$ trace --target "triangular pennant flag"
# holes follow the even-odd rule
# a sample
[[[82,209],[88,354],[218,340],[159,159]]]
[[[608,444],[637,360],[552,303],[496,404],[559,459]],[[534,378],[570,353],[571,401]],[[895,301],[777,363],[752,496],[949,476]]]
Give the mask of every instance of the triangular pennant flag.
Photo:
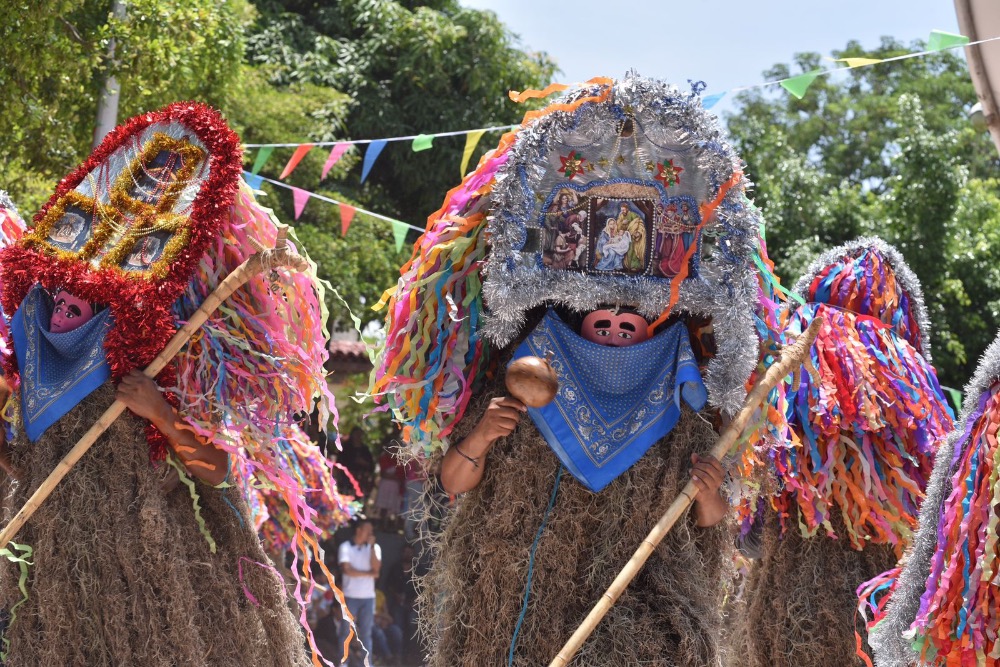
[[[791,94],[798,99],[802,99],[809,88],[822,71],[820,68],[782,81],[781,80],[780,85]]]
[[[258,190],[261,188],[263,181],[263,177],[249,172],[243,171],[244,179],[248,186],[253,190]]]
[[[356,212],[356,208],[347,204],[341,203],[339,206],[342,231],[342,236],[346,236],[349,227]]]
[[[374,140],[369,145],[365,153],[361,179],[361,183],[364,183],[374,163],[385,146],[387,142],[386,140]]]
[[[405,242],[408,231],[408,225],[403,222],[394,220],[392,223],[393,231],[397,254],[401,251]]]
[[[877,64],[883,62],[883,60],[863,57],[845,57],[847,58],[834,59],[830,59],[834,62],[840,62],[845,64],[850,68],[862,67]]]
[[[308,143],[298,146],[289,160],[284,169],[280,174],[279,179],[284,179],[291,174],[305,156],[312,148],[314,144]]]
[[[709,110],[715,106],[726,94],[725,92],[720,93],[708,96],[702,98],[702,105],[705,110]]]
[[[968,44],[970,40],[967,36],[936,30],[932,30],[928,41],[927,48],[928,51],[939,51],[963,45]]]
[[[294,212],[294,219],[298,220],[303,211],[305,206],[311,195],[311,193],[296,187],[291,187],[293,196]]]
[[[421,134],[414,138],[412,144],[412,149],[414,153],[432,148],[433,135]]]
[[[474,130],[467,134],[460,170],[460,176],[464,178],[468,164],[477,145],[486,130]]]
[[[262,146],[259,150],[251,171],[252,174],[256,175],[267,161],[274,149],[274,146]]]
[[[338,143],[333,146],[324,166],[322,171],[321,180],[326,178],[329,172],[332,168],[339,160],[347,150],[351,147],[351,143]]]
[[[958,390],[948,387],[942,385],[942,389],[944,389],[949,395],[953,404],[957,408],[960,412],[962,408],[962,393]]]

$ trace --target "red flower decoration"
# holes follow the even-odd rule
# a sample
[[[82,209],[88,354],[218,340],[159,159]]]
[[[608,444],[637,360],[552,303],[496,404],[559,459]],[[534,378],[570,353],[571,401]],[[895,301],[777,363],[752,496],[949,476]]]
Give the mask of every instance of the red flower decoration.
[[[561,164],[560,170],[563,171],[565,177],[572,180],[576,175],[584,173],[584,163],[587,161],[574,150],[567,156],[560,156]]]
[[[654,178],[660,181],[668,188],[680,184],[680,175],[684,170],[682,167],[674,166],[672,160],[667,160],[657,164],[658,173]]]

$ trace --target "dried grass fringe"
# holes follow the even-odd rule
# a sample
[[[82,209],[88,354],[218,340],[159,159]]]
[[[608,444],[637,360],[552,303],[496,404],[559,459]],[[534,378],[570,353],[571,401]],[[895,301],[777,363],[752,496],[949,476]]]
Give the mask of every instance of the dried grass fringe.
[[[527,419],[513,435],[497,442],[487,459],[483,483],[460,500],[442,533],[431,537],[433,567],[418,583],[420,631],[429,653],[429,667],[499,667],[507,664],[508,650],[521,607],[531,545],[540,524],[554,484],[559,463],[535,427]],[[599,494],[591,493],[565,472],[537,554],[529,607],[518,641],[513,665],[531,667],[548,664],[608,586],[689,478],[691,452],[709,451],[717,436],[710,424],[687,408],[671,434],[652,447],[639,462]],[[574,660],[574,666],[626,666],[713,667],[720,664],[719,647],[723,582],[729,579],[734,541],[727,523],[708,529],[697,528],[689,515],[674,528]],[[477,423],[490,399],[502,393],[503,372],[472,401],[453,438],[456,443]],[[427,514],[435,517],[441,508],[425,507]]]
[[[29,572],[29,598],[8,633],[12,645],[7,666],[44,665],[100,667],[129,665],[158,666],[308,666],[301,629],[287,606],[282,584],[273,574],[257,566],[244,566],[244,581],[261,605],[258,609],[247,600],[237,575],[239,557],[269,563],[247,517],[247,508],[237,488],[218,490],[199,483],[203,516],[219,547],[214,555],[197,527],[187,489],[179,485],[168,492],[162,488],[167,466],[152,467],[141,421],[127,412],[116,421],[70,473],[15,539],[34,547],[34,563]],[[5,523],[114,398],[114,388],[108,384],[94,392],[32,444],[21,437],[13,444],[13,460],[26,473],[26,483],[4,484]],[[6,609],[19,599],[16,567],[4,560],[0,564],[0,602]]]
[[[862,551],[854,550],[846,538],[846,530],[838,515],[833,517],[834,529],[841,539],[832,539],[823,535],[805,539],[794,527],[781,536],[777,515],[770,508],[764,518],[763,556],[752,565],[740,605],[732,611],[735,617],[731,667],[852,667],[865,665],[856,655],[855,629],[866,640],[863,620],[856,616],[857,602],[856,589],[860,584],[893,567],[897,562],[891,545],[870,544]],[[871,652],[865,640],[865,651]]]

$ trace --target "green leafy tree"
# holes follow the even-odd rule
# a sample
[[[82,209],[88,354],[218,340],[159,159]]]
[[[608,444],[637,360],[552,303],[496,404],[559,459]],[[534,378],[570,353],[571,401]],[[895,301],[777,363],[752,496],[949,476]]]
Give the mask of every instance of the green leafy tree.
[[[12,192],[26,213],[36,210],[51,192],[55,182],[89,153],[94,131],[98,94],[108,73],[117,75],[121,86],[121,119],[178,99],[192,98],[219,103],[237,73],[244,54],[244,28],[255,16],[245,0],[189,0],[174,2],[167,0],[129,0],[124,22],[111,17],[111,0],[0,0],[0,91],[0,137],[0,184]],[[117,41],[115,62],[106,57],[110,39]]]
[[[406,3],[389,0],[345,0],[335,3],[308,3],[295,0],[256,0],[260,17],[248,42],[248,61],[267,70],[276,86],[306,81],[335,88],[351,96],[351,106],[345,129],[316,126],[315,133],[332,132],[343,138],[363,139],[413,135],[519,122],[526,109],[507,100],[507,90],[546,85],[556,69],[548,56],[520,51],[516,39],[492,12],[463,8],[455,1]],[[362,186],[356,169],[337,188],[387,214],[396,215],[419,227],[440,204],[446,191],[457,183],[464,137],[435,139],[434,149],[414,154],[406,141],[387,145],[367,182]],[[485,136],[480,151],[485,151],[498,137]]]
[[[964,61],[950,51],[853,70],[846,74],[818,78],[803,100],[755,90],[738,96],[739,109],[727,118],[728,130],[747,165],[768,225],[769,247],[780,274],[792,281],[820,251],[863,234],[875,234],[898,246],[922,282],[934,332],[935,362],[944,383],[961,387],[970,376],[977,358],[1000,326],[997,304],[1000,290],[990,261],[999,254],[995,174],[1000,163],[988,137],[973,130],[965,114],[976,98]],[[887,37],[875,52],[866,52],[854,41],[834,57],[888,58],[924,48],[920,41],[907,47]],[[808,71],[822,65],[819,54],[798,54],[795,59],[797,70]],[[787,65],[777,65],[764,74],[767,79],[785,78],[794,72]]]

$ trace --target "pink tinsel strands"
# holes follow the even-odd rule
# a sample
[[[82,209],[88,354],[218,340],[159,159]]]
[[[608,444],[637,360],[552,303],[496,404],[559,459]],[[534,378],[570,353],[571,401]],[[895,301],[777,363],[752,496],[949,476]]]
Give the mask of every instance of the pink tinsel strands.
[[[318,538],[325,539],[331,537],[337,528],[347,525],[360,512],[362,504],[351,496],[344,496],[339,493],[332,472],[332,465],[313,442],[300,430],[292,437],[274,442],[279,456],[284,462],[282,467],[290,472],[304,491],[306,504],[314,511],[313,522],[320,531]],[[271,553],[280,554],[292,548],[294,544],[296,526],[281,496],[262,484],[247,487],[249,494],[256,498],[250,502],[257,507],[258,516],[255,522],[261,537]]]
[[[816,316],[825,321],[810,354],[814,372],[803,374],[800,387],[789,395],[790,446],[771,450],[771,461],[785,487],[771,500],[787,530],[789,519],[798,523],[805,535],[815,534],[822,525],[831,534],[830,514],[837,510],[846,524],[852,546],[861,550],[866,542],[891,544],[901,550],[916,525],[918,507],[931,470],[935,444],[952,429],[952,418],[933,369],[908,342],[882,320],[821,304],[810,303],[796,310],[791,317],[792,331],[803,331]]]
[[[253,278],[215,312],[177,357],[177,386],[174,392],[187,425],[201,438],[229,452],[235,469],[245,472],[248,483],[264,485],[285,504],[283,511],[292,532],[291,545],[296,566],[294,595],[304,611],[314,585],[310,578],[310,566],[314,558],[323,564],[318,541],[324,530],[316,508],[309,506],[310,488],[287,459],[288,448],[304,439],[298,420],[317,408],[322,425],[332,417],[336,428],[337,416],[332,395],[325,381],[327,313],[323,298],[326,287],[316,276],[314,263],[311,271],[301,273],[280,269]],[[274,245],[279,225],[267,210],[257,204],[249,187],[241,181],[233,204],[211,249],[200,259],[194,276],[175,308],[178,319],[184,321],[219,283],[252,253],[251,237],[266,247]],[[331,469],[326,465],[321,485],[336,494]],[[314,650],[314,665],[320,665],[317,649],[306,624],[307,637]],[[334,577],[322,566],[331,584]]]

